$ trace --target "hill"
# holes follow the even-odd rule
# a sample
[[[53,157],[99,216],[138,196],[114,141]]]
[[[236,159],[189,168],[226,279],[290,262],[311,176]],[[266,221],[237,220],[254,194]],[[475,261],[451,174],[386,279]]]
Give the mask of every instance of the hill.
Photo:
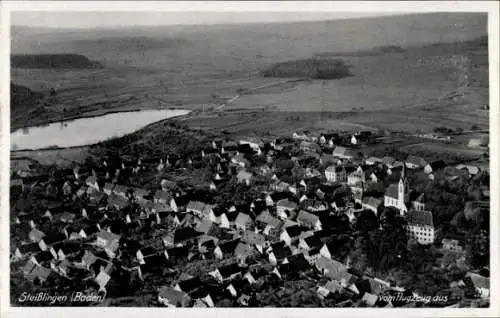
[[[44,94],[39,92],[34,91],[26,87],[19,85],[14,84],[16,83],[11,82],[10,87],[10,99],[11,109],[16,110],[19,108],[25,107],[28,105],[35,105],[40,103],[44,99]]]
[[[10,87],[10,98],[11,120],[11,131],[22,126],[26,126],[28,121],[32,118],[40,117],[41,119],[46,118],[46,110],[45,106],[51,104],[46,94],[36,91],[24,86],[15,84],[11,80]]]
[[[15,68],[38,69],[75,69],[88,68],[93,69],[102,67],[102,64],[90,60],[85,56],[77,54],[30,54],[26,55],[11,55],[11,67]]]
[[[487,99],[487,51],[483,48],[446,48],[436,43],[459,43],[487,35],[487,15],[479,13],[433,13],[345,20],[284,23],[182,26],[171,26],[94,30],[43,30],[31,33],[24,28],[15,28],[10,39],[13,54],[64,54],[76,52],[104,64],[106,68],[96,70],[82,69],[12,69],[11,76],[16,83],[42,92],[49,87],[57,87],[59,107],[51,107],[62,119],[64,107],[67,114],[84,114],[105,107],[108,111],[130,107],[139,108],[177,107],[189,109],[208,109],[207,105],[217,104],[222,100],[229,100],[241,91],[252,92],[225,106],[223,110],[264,108],[279,111],[350,111],[355,108],[370,111],[388,110],[404,117],[409,106],[416,112],[426,107],[426,115],[414,118],[414,125],[427,124],[437,111],[447,111],[447,116],[458,116],[456,125],[470,126],[471,120],[488,122],[478,115],[476,105]],[[319,53],[357,53],[339,57],[348,64],[353,75],[330,81],[313,81],[289,84],[285,87],[268,85],[279,81],[275,77],[262,77],[262,70],[281,63],[307,60]],[[434,102],[454,95],[460,87],[468,98],[450,106],[434,106]],[[462,82],[467,76],[469,84]],[[255,90],[256,86],[268,88]],[[384,126],[395,124],[384,122]]]

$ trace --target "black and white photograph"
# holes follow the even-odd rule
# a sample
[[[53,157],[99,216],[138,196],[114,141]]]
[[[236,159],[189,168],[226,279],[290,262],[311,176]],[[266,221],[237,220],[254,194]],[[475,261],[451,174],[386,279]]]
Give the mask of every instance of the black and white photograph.
[[[277,3],[269,9],[237,10],[238,3],[221,11],[196,9],[156,10],[154,6],[131,10],[93,8],[68,10],[61,1],[41,10],[28,6],[9,9],[6,59],[10,66],[4,92],[9,107],[2,107],[5,151],[6,175],[2,175],[2,213],[6,240],[1,245],[9,267],[2,272],[11,307],[299,308],[328,308],[330,313],[348,308],[395,310],[432,309],[492,309],[499,278],[493,266],[492,233],[499,221],[493,212],[495,196],[490,197],[490,181],[498,171],[492,153],[498,105],[498,85],[491,82],[492,45],[496,46],[495,66],[498,73],[498,30],[492,35],[493,8],[498,9],[498,2],[483,2],[484,9],[453,11],[454,2],[444,2],[450,10],[392,10],[392,3],[379,5],[377,10],[319,10],[282,10]]]

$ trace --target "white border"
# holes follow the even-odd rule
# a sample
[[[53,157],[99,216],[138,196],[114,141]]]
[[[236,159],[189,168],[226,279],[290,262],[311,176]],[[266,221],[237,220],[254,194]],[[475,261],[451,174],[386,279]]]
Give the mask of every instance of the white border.
[[[490,116],[491,194],[500,193],[498,158],[499,154],[499,131],[500,121],[498,88],[500,83],[499,78],[499,4],[495,1],[366,1],[304,2],[300,1],[280,2],[258,1],[254,2],[218,1],[150,1],[146,2],[132,1],[3,1],[1,3],[0,63],[1,81],[0,80],[1,146],[2,156],[0,161],[1,199],[0,229],[1,237],[0,245],[2,258],[0,279],[1,295],[1,317],[51,317],[66,316],[81,317],[113,315],[124,317],[152,316],[191,317],[199,316],[214,317],[251,317],[255,315],[270,317],[276,316],[289,318],[308,316],[313,317],[350,316],[369,317],[378,314],[398,317],[409,316],[433,317],[437,316],[456,317],[473,317],[500,316],[498,263],[499,251],[499,203],[498,196],[493,195],[491,205],[491,263],[491,307],[487,309],[448,308],[444,309],[387,309],[357,308],[307,309],[303,308],[283,309],[276,308],[236,309],[215,309],[211,310],[195,309],[104,308],[25,308],[9,307],[9,248],[8,196],[10,128],[10,115],[8,94],[10,79],[9,60],[9,12],[14,11],[171,11],[183,12],[206,11],[241,12],[323,12],[327,11],[346,12],[384,12],[405,13],[428,12],[488,12],[490,93]]]

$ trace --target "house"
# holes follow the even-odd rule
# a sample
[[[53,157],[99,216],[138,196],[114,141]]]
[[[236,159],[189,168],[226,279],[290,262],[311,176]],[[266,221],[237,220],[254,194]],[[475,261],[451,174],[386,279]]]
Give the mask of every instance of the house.
[[[58,215],[57,215],[60,222],[65,223],[72,223],[75,221],[76,217],[77,216],[73,213],[68,212],[64,212]]]
[[[267,248],[269,244],[269,242],[265,237],[264,235],[255,232],[253,231],[247,230],[242,234],[241,241],[253,246],[261,253],[263,253],[265,248]]]
[[[172,210],[176,212],[178,212],[178,207],[176,203],[176,201],[169,192],[161,190],[157,190],[155,193],[153,198],[153,202],[158,204],[169,205]]]
[[[286,245],[290,246],[294,243],[298,241],[299,239],[300,234],[303,232],[303,228],[301,226],[297,225],[293,225],[282,230],[281,234],[280,235],[280,240],[284,242],[285,242]]]
[[[253,224],[253,222],[250,216],[247,214],[240,212],[237,216],[234,222],[236,228],[240,230],[245,230],[250,228]]]
[[[176,232],[170,233],[163,237],[163,242],[164,246],[169,247],[174,247],[172,246],[180,247],[195,243],[198,239],[203,234],[188,226],[188,227],[179,228],[174,231]]]
[[[195,230],[200,233],[206,234],[210,232],[216,225],[214,222],[208,219],[200,219],[202,220],[198,220],[195,227]]]
[[[42,284],[46,282],[49,278],[55,274],[52,270],[38,265],[33,265],[35,266],[32,266],[30,271],[29,272],[25,272],[25,278],[30,281],[37,284]]]
[[[129,197],[129,188],[123,185],[117,184],[113,187],[112,192],[112,194],[119,196],[125,199],[128,199]]]
[[[186,212],[191,212],[199,216],[208,217],[212,214],[213,214],[213,206],[210,205],[203,202],[197,201],[190,201],[187,206],[186,208]]]
[[[187,293],[173,289],[175,288],[164,286],[158,289],[158,302],[165,306],[170,307],[187,307],[191,304],[191,299]]]
[[[225,229],[229,229],[234,222],[234,221],[236,218],[235,213],[226,213],[222,212],[218,218],[218,223],[220,228]]]
[[[92,204],[100,205],[105,203],[107,198],[107,196],[104,192],[98,191],[93,191],[88,195],[90,202],[94,203]],[[92,189],[90,186],[89,189]]]
[[[351,144],[353,145],[357,145],[358,141],[354,135],[353,134],[350,140]]]
[[[150,200],[146,199],[146,198],[150,196],[150,191],[146,189],[135,187],[130,189],[135,200],[139,202],[141,201],[145,202]]]
[[[255,151],[257,152],[261,150],[259,149],[264,146],[264,145],[263,141],[257,138],[254,138],[250,137],[244,140],[240,140],[239,143],[241,145],[247,145]]]
[[[313,230],[318,231],[322,230],[322,224],[319,217],[316,215],[303,210],[300,210],[297,216],[296,220],[298,224],[305,227],[311,229],[315,229]]]
[[[423,168],[427,165],[427,162],[421,157],[417,156],[409,155],[406,160],[405,163],[406,167],[410,169],[414,169]]]
[[[184,259],[188,257],[189,253],[189,249],[186,247],[173,247],[165,250],[163,254],[167,260],[173,260]]]
[[[256,251],[253,246],[242,242],[240,242],[236,247],[234,251],[234,256],[235,254],[236,258],[240,264],[245,264],[248,258],[256,254]]]
[[[344,166],[330,165],[332,166],[327,167],[325,171],[325,176],[328,182],[336,182],[340,183],[348,181],[347,180],[347,173]]]
[[[419,195],[411,202],[411,204],[413,209],[417,211],[424,211],[426,207],[427,199],[424,193],[423,193]]]
[[[365,160],[365,164],[368,165],[374,165],[382,162],[382,159],[377,157],[372,157],[374,156],[370,157]]]
[[[237,175],[237,179],[238,183],[242,183],[248,186],[249,185],[250,185],[253,175],[246,171],[242,170],[240,171],[239,171]]]
[[[14,255],[16,259],[22,259],[36,252],[40,251],[40,248],[37,242],[32,242],[34,243],[23,244],[19,246],[15,249]]]
[[[444,169],[446,167],[446,163],[442,160],[438,160],[427,164],[424,168],[424,171],[426,174],[430,174],[437,171]]]
[[[280,272],[284,273],[295,272],[301,272],[301,273],[310,269],[311,267],[310,263],[308,261],[302,253],[298,253],[292,255],[288,257],[288,262],[281,265],[280,266]]]
[[[51,246],[55,244],[66,240],[65,234],[61,233],[50,233],[42,238],[38,243],[41,250],[44,251],[48,251]]]
[[[37,243],[41,241],[46,235],[41,231],[35,228],[34,228],[29,232],[28,236],[31,241]]]
[[[114,258],[119,247],[121,236],[110,232],[101,230],[97,235],[96,239],[95,244],[100,247],[103,248],[109,257]]]
[[[222,283],[234,280],[236,278],[241,275],[242,269],[237,263],[233,263],[222,267],[217,268],[213,271],[209,272],[209,275],[213,277],[220,283]]]
[[[136,257],[139,262],[139,264],[144,264],[146,263],[145,259],[149,257],[151,257],[158,254],[160,252],[152,247],[144,247],[136,251]]]
[[[285,192],[289,191],[290,185],[291,184],[286,183],[277,179],[272,183],[270,184],[269,189],[274,192]]]
[[[55,259],[61,260],[65,260],[69,257],[73,256],[81,251],[81,247],[80,244],[68,243],[63,243],[57,244],[52,247],[51,247],[50,251],[54,256]]]
[[[57,257],[57,255],[56,255],[50,251],[41,251],[35,254],[30,257],[30,261],[40,266],[42,266],[46,265]]]
[[[98,224],[94,225],[90,225],[80,230],[80,232],[78,233],[80,237],[85,238],[87,238],[97,233],[101,230]]]
[[[483,144],[482,140],[477,138],[471,138],[468,143],[467,146],[470,148],[478,148],[482,146]]]
[[[358,167],[358,168],[347,176],[347,181],[348,185],[352,186],[357,185],[357,184],[366,182],[365,175],[365,174],[361,166]]]
[[[183,292],[189,295],[203,287],[203,283],[202,282],[198,276],[194,277],[192,277],[185,279],[179,281],[174,287],[174,289],[178,291]]]
[[[193,308],[211,308],[215,307],[214,303],[209,293],[207,296],[203,298],[199,298],[195,300],[195,302],[193,306]]]
[[[475,273],[468,272],[465,277],[467,283],[471,284],[473,288],[474,288],[481,298],[485,298],[488,299],[490,295],[490,285],[489,278],[480,275]]]
[[[100,189],[97,178],[97,177],[92,175],[88,177],[87,178],[85,182],[85,183],[88,187],[93,189],[97,191],[100,191]]]
[[[369,196],[371,197],[363,197],[361,205],[362,205],[363,209],[370,210],[374,212],[376,215],[378,212],[378,208],[383,204],[382,199],[377,198],[373,197]]]
[[[263,228],[262,233],[267,236],[271,235],[272,233],[281,227],[282,223],[282,221],[275,217],[271,215],[269,211],[266,210],[260,214],[257,218],[256,221],[260,228],[264,227]]]
[[[334,148],[334,150],[332,155],[336,158],[350,160],[354,158],[354,156],[351,150],[344,147],[338,146]]]
[[[83,255],[81,260],[80,263],[84,268],[89,269],[90,269],[90,266],[94,264],[97,260],[98,259],[96,255],[95,255],[91,252],[87,250],[85,250],[84,255]]]
[[[275,266],[280,262],[288,262],[287,256],[288,257],[292,255],[292,250],[291,250],[289,245],[282,241],[272,244],[268,250],[268,259],[271,264]]]
[[[432,212],[428,211],[422,211],[410,210],[407,215],[407,233],[409,239],[414,239],[420,244],[427,245],[433,243],[435,238],[435,231],[433,223],[433,217]]]
[[[74,267],[70,261],[66,260],[64,260],[60,261],[52,262],[51,265],[52,270],[53,270],[61,276],[69,278],[70,272],[71,269],[74,268]]]
[[[279,201],[278,202],[276,206],[277,215],[282,219],[286,219],[290,217],[292,212],[293,213],[294,213],[298,206],[297,204],[287,199],[283,199]]]
[[[276,228],[280,226],[281,225],[281,221],[277,218],[275,217],[266,209],[259,214],[256,219],[257,224],[263,224],[261,225],[266,226],[268,225],[274,228]]]
[[[320,247],[314,247],[308,250],[305,250],[300,247],[298,248],[303,250],[302,251],[302,253],[308,262],[312,265],[314,264],[319,257],[321,257],[320,251],[321,247],[321,244]],[[306,242],[308,245],[310,244]],[[316,244],[318,243],[314,243],[312,244]]]
[[[318,252],[319,254],[319,249],[323,244],[320,237],[315,235],[309,235],[311,236],[303,237],[299,238],[299,240],[298,247],[304,250],[308,251],[315,248],[318,248]],[[307,256],[312,256],[310,255],[309,255]]]
[[[111,195],[112,193],[113,187],[114,189],[114,184],[112,183],[105,183],[103,188],[103,192],[107,194],[107,195]]]
[[[348,276],[347,267],[343,264],[335,260],[324,257],[320,257],[315,261],[315,266],[321,274],[331,279],[335,280],[340,281]]]
[[[240,243],[240,239],[235,239],[233,240],[221,243],[214,249],[214,254],[216,259],[223,259],[228,257],[234,255],[235,250],[239,243]]]
[[[331,293],[338,293],[342,292],[343,288],[341,284],[338,281],[334,280],[329,280],[324,287]]]
[[[387,167],[391,169],[394,168],[394,164],[396,161],[396,159],[392,157],[388,156],[384,156],[381,160],[381,163]]]
[[[331,294],[341,293],[343,289],[342,285],[337,281],[333,280],[329,280],[324,286],[319,286],[317,290],[317,293],[319,297],[323,299],[327,297]]]
[[[458,170],[466,170],[471,175],[475,175],[479,173],[480,171],[480,170],[477,166],[469,165],[460,164],[456,166],[457,171]]]

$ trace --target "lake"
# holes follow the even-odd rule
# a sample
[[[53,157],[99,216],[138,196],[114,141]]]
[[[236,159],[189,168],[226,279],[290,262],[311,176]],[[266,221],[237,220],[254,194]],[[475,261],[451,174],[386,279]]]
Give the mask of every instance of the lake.
[[[88,145],[95,144],[108,139],[116,137],[120,137],[138,130],[152,123],[169,118],[188,114],[191,111],[185,110],[142,110],[144,111],[122,112],[107,114],[102,116],[83,118],[53,123],[43,126],[31,127],[17,130],[11,133],[11,150],[43,149],[56,146],[62,148]]]

